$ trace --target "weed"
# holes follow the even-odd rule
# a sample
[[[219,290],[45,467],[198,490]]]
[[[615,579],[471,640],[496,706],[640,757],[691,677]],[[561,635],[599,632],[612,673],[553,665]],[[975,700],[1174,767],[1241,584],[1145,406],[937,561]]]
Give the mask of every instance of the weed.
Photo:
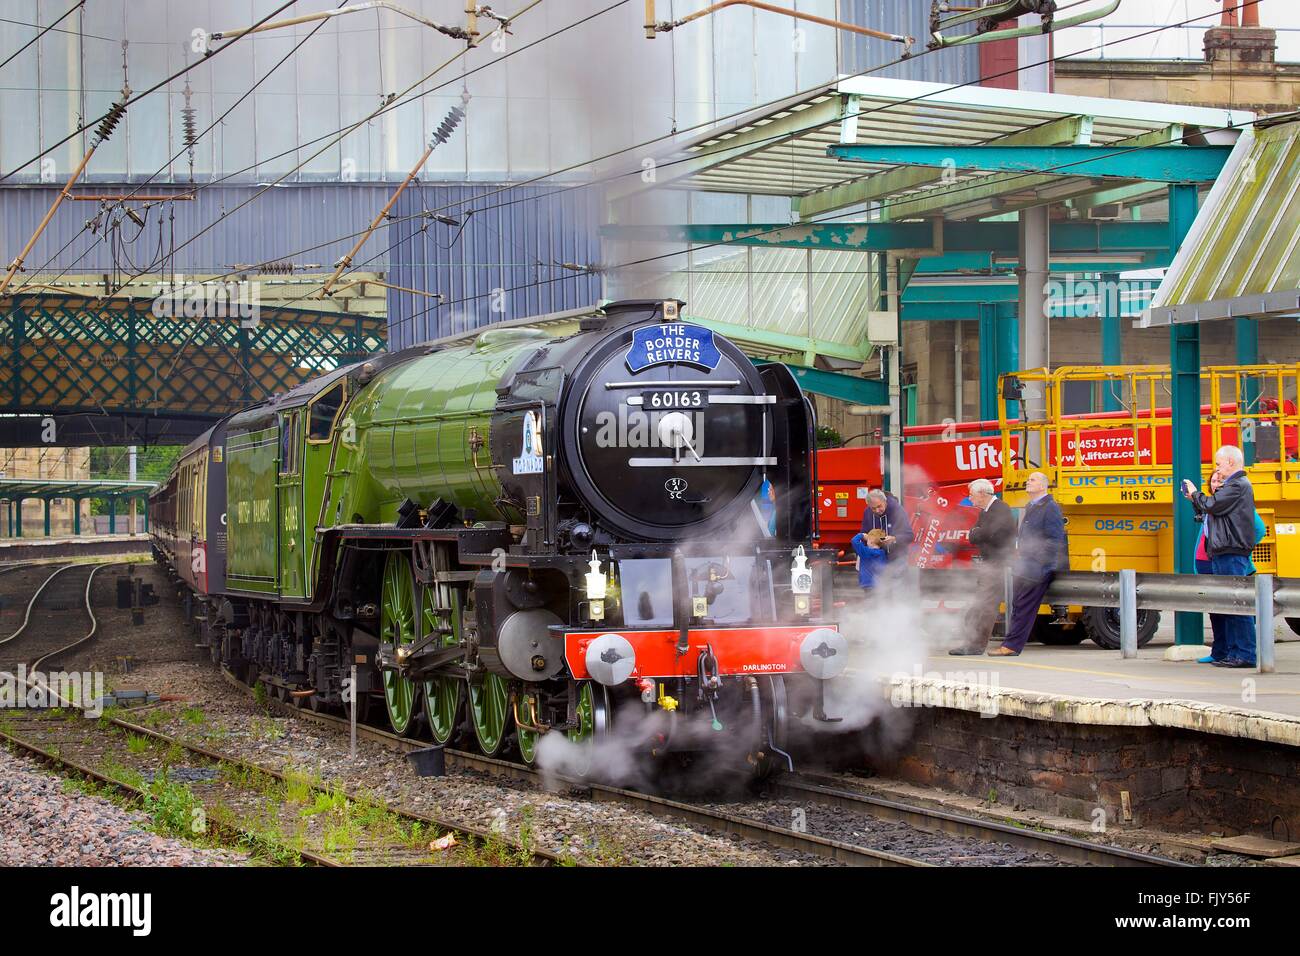
[[[251,721],[249,728],[250,735],[256,739],[268,741],[277,740],[284,737],[285,731],[278,723],[271,719],[255,718]]]
[[[145,736],[132,733],[128,733],[126,742],[128,752],[133,755],[141,755],[148,751],[153,745],[153,741]]]
[[[201,802],[187,786],[170,781],[165,774],[160,774],[144,789],[144,808],[152,819],[155,830],[161,834],[187,838],[203,835],[207,832],[206,812]]]
[[[181,711],[181,719],[185,722],[192,725],[197,726],[203,725],[206,721],[206,716],[200,707],[188,707]]]
[[[311,775],[305,772],[287,768],[284,772],[284,799],[286,803],[302,805],[307,804],[319,780],[318,776],[314,781]]]
[[[140,788],[143,782],[143,778],[137,770],[120,763],[111,755],[106,755],[101,761],[99,769],[103,775],[134,788]]]

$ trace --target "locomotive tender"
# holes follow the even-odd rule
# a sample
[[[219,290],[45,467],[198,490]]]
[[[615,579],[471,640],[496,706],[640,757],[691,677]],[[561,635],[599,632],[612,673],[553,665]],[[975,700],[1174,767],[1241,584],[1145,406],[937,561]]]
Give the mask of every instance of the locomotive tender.
[[[832,551],[814,547],[814,412],[788,368],[754,364],[725,337],[679,319],[680,301],[623,301],[586,313],[562,329],[515,323],[421,345],[335,370],[226,419],[189,446],[149,505],[156,552],[175,572],[215,659],[249,684],[260,680],[282,698],[319,709],[382,702],[394,732],[411,735],[423,723],[439,744],[471,736],[489,756],[510,746],[532,763],[542,733],[563,733],[586,753],[612,735],[642,755],[688,763],[704,751],[724,751],[757,777],[790,764],[784,747],[791,720],[824,721],[822,687],[847,665],[847,646],[832,618]]]

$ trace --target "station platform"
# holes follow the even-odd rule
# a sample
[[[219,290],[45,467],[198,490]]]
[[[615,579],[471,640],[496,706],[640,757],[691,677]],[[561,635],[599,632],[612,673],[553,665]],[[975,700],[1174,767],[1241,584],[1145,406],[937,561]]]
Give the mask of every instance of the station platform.
[[[0,565],[54,558],[75,558],[91,556],[149,554],[151,546],[150,538],[145,534],[120,534],[71,537],[0,538]]]
[[[952,656],[943,651],[927,655],[923,673],[891,678],[892,685],[908,684],[915,694],[924,694],[931,705],[1023,718],[1099,726],[1168,727],[1300,747],[1300,642],[1284,622],[1278,622],[1275,671],[1264,675],[1248,669],[1229,669],[1191,662],[1164,661],[1164,651],[1173,643],[1172,628],[1165,624],[1134,659],[1121,659],[1119,651],[1104,650],[1088,640],[1076,646],[1052,647],[1030,643],[1019,657]]]

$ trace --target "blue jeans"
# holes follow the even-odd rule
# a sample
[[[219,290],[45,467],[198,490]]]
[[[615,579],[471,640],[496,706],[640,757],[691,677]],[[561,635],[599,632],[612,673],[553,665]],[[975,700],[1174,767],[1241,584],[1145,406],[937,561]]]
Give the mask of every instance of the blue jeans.
[[[1243,661],[1253,666],[1256,662],[1256,646],[1255,623],[1253,616],[1245,615],[1215,615],[1211,614],[1212,628],[1216,618],[1220,618],[1224,645],[1224,659]],[[1247,576],[1251,573],[1248,556],[1237,555],[1220,555],[1211,558],[1211,573],[1219,575]]]
[[[1215,660],[1223,660],[1226,655],[1226,643],[1223,633],[1223,620],[1225,616],[1211,614],[1210,620],[1213,637],[1209,655]],[[1197,574],[1213,574],[1211,561],[1197,558],[1195,563]]]

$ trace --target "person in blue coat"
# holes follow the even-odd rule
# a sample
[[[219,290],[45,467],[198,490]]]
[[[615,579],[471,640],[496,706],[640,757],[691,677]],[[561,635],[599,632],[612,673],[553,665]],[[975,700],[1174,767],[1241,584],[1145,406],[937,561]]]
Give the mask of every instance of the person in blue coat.
[[[857,563],[860,587],[865,591],[874,587],[877,577],[888,561],[888,555],[884,545],[885,532],[880,529],[873,529],[865,534],[861,533],[855,534],[851,542],[853,548],[857,556]]]

